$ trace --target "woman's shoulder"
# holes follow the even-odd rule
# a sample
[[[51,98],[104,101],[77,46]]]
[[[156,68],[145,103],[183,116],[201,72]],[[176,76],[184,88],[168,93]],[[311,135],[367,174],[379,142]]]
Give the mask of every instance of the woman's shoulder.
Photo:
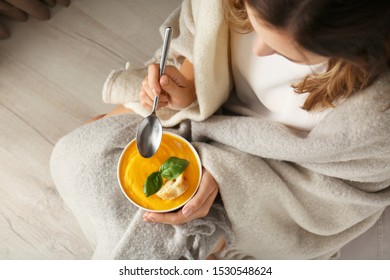
[[[379,77],[369,86],[360,92],[356,93],[356,102],[360,104],[363,108],[375,110],[385,113],[390,111],[390,70],[389,72],[384,73]]]
[[[380,111],[387,111],[386,108],[390,106],[390,71],[383,74],[379,77],[369,86],[363,89],[356,92],[352,95],[341,100],[335,106],[335,111],[348,110],[356,110],[356,112],[369,111],[377,109]]]
[[[378,78],[373,84],[349,97],[339,101],[327,116],[322,120],[314,131],[321,130],[321,134],[325,131],[331,131],[339,133],[346,133],[353,137],[362,140],[367,137],[370,138],[370,134],[380,134],[384,136],[390,136],[390,73],[387,73]]]
[[[336,106],[331,114],[329,114],[330,121],[336,126],[341,122],[343,127],[356,136],[366,138],[368,139],[375,136],[388,138],[390,135],[390,72],[382,75],[370,86],[356,93]]]
[[[390,70],[381,75],[375,80],[371,86],[367,88],[368,90],[371,88],[381,88],[385,89],[385,88],[389,89],[390,83]]]

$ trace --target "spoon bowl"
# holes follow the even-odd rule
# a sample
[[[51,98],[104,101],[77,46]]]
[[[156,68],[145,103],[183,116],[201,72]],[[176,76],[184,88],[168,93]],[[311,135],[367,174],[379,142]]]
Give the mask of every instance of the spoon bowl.
[[[155,112],[155,108],[158,103],[158,98],[156,95],[154,102],[152,113],[148,117],[144,118],[142,122],[139,125],[136,137],[137,148],[141,156],[145,158],[150,158],[155,154],[159,147],[161,142],[162,134],[162,126]]]

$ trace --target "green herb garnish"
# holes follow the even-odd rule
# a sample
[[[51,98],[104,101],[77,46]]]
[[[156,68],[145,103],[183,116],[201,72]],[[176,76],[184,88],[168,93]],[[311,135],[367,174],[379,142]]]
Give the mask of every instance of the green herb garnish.
[[[143,187],[144,188],[144,192],[147,197],[157,192],[161,188],[163,180],[162,177],[163,177],[169,180],[173,180],[182,174],[189,163],[187,160],[175,157],[171,157],[165,161],[158,171],[153,173],[149,175]]]
[[[155,193],[161,188],[163,179],[160,173],[161,172],[155,172],[151,174],[150,174],[147,179],[144,185],[144,192],[147,197]]]
[[[161,175],[165,178],[169,180],[173,180],[177,178],[184,170],[188,165],[190,163],[186,160],[175,157],[170,157],[160,168]]]

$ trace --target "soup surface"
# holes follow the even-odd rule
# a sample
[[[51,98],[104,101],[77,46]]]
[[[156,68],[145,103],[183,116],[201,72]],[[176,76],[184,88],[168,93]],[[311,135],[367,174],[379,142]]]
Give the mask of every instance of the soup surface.
[[[162,136],[162,142],[156,154],[150,158],[143,158],[138,152],[136,145],[136,141],[132,142],[123,153],[119,166],[119,179],[126,195],[135,203],[144,208],[151,210],[160,210],[164,211],[179,207],[189,199],[196,190],[200,179],[200,168],[196,157],[190,146],[183,140],[173,135],[164,132]],[[172,156],[188,160],[189,164],[184,171],[183,175],[188,182],[188,189],[180,196],[172,200],[164,200],[159,198],[155,193],[147,198],[143,191],[143,186],[148,176],[152,173],[158,171],[161,165]]]

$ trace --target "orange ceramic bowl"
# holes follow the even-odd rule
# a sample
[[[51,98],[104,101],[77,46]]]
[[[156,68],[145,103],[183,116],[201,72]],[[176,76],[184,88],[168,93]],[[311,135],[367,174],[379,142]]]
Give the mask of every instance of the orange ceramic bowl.
[[[188,202],[196,192],[199,186],[202,173],[201,162],[198,154],[192,145],[185,138],[173,133],[164,131],[162,137],[161,145],[155,155],[150,158],[143,158],[138,152],[136,145],[136,139],[134,139],[126,146],[121,155],[118,163],[117,174],[120,187],[125,196],[136,206],[147,211],[156,212],[167,212],[176,210]],[[164,200],[160,198],[155,194],[148,197],[143,193],[143,186],[148,176],[152,173],[158,171],[161,165],[170,157],[176,157],[184,159],[190,162],[183,173],[188,182],[188,188],[182,195],[172,200]]]

